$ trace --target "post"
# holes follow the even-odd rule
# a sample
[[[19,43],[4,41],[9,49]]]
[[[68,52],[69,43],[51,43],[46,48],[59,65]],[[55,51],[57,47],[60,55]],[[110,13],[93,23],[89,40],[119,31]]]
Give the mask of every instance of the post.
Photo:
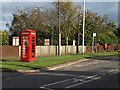
[[[59,25],[58,36],[58,55],[61,55],[61,50],[60,52],[61,48],[60,50],[61,46],[61,37],[60,24],[60,4],[59,0],[58,1],[58,15],[59,23],[58,21]]]
[[[93,37],[92,46],[92,53],[94,53],[94,37],[96,37],[96,33],[93,33]]]
[[[10,44],[9,45],[10,40],[9,37],[10,39],[9,30],[8,33],[8,47]]]
[[[83,35],[82,48],[82,52],[84,55],[84,35],[85,23],[85,0],[84,1],[84,6],[83,19]]]
[[[53,29],[51,32],[51,45],[53,45]]]
[[[94,37],[93,35],[92,47],[92,53],[94,53]]]
[[[79,54],[79,42],[80,38],[79,37],[80,33],[78,32],[77,44],[77,54]]]

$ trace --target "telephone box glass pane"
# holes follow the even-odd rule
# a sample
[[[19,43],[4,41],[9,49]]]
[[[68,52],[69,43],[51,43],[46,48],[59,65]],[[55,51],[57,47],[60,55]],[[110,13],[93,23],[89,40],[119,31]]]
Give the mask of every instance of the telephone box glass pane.
[[[22,44],[23,42],[22,47],[22,57],[25,58],[27,57],[27,48],[29,43],[28,40],[28,36],[23,36],[22,39],[23,41]]]
[[[35,37],[32,37],[32,57],[35,57]]]

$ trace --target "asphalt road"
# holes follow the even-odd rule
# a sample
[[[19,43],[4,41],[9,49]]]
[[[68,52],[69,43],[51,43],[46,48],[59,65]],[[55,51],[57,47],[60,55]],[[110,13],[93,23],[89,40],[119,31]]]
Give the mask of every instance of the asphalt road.
[[[57,69],[59,70],[48,71],[37,73],[2,73],[2,88],[39,88],[47,90],[51,90],[57,88],[118,88],[119,86],[119,74],[118,65],[120,61],[118,57],[117,56],[114,56],[110,57],[100,57],[92,59],[82,62],[76,62],[78,63],[65,67]]]

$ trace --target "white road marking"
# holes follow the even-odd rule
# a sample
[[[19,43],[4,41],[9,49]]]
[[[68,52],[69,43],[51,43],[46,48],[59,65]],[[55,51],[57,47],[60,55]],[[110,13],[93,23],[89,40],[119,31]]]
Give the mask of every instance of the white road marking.
[[[12,78],[6,78],[4,79],[10,80]]]
[[[116,71],[118,71],[118,69],[114,69],[107,71],[110,73]]]
[[[83,81],[85,81],[85,79],[91,79],[98,76],[99,75],[93,75],[95,76],[90,76],[80,79],[74,79],[74,82]]]
[[[81,77],[86,77],[84,76],[79,76],[77,77],[68,79],[61,81],[56,82],[45,85],[43,85],[43,87],[50,86],[56,84],[65,82],[73,79]]]
[[[74,79],[74,82],[82,81],[81,82],[85,80],[82,79]]]
[[[79,85],[82,84],[95,80],[100,79],[102,77],[98,77],[94,78],[90,80],[84,81],[80,83],[69,86],[65,87],[66,88],[71,88]]]
[[[111,75],[119,72],[119,69],[113,69],[107,72],[109,73],[107,74]]]
[[[39,87],[42,89],[52,90],[54,89],[43,87]]]
[[[92,75],[92,76],[78,76],[78,77],[70,78],[70,79],[67,79],[62,81],[54,82],[54,83],[47,84],[42,86],[42,87],[48,87],[56,84],[60,84],[60,83],[66,83],[66,82],[69,82],[70,80],[72,80],[72,82],[82,82],[74,85],[71,85],[64,88],[70,88],[70,87],[73,87],[79,85],[79,84],[87,83],[87,82],[93,81],[93,80],[100,79],[101,77],[99,77],[98,75]],[[90,79],[90,80],[86,80],[86,79]],[[79,78],[81,78],[79,79]],[[40,88],[41,88],[41,87]]]

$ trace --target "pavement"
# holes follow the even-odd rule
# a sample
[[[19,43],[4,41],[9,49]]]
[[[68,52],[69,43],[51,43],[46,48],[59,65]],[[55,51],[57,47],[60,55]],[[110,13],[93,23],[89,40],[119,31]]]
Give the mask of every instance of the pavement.
[[[2,69],[2,72],[13,72],[26,73],[37,73],[43,71],[56,70],[60,68],[66,67],[74,64],[79,62],[83,62],[88,60],[90,59],[81,59],[83,60],[79,60],[67,62],[65,63],[52,66],[50,66],[48,67],[35,70],[16,70],[6,69]]]

